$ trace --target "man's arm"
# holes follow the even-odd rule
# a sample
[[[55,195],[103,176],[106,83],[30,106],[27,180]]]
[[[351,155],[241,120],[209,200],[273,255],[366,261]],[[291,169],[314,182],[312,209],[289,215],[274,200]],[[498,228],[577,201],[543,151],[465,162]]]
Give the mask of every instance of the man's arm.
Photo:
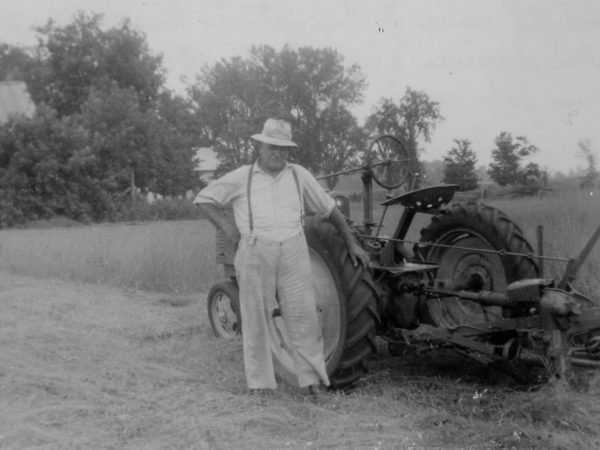
[[[366,268],[369,262],[369,255],[356,241],[346,219],[335,205],[333,200],[323,189],[315,178],[306,169],[301,166],[296,166],[304,181],[303,185],[304,189],[304,199],[314,211],[320,211],[332,223],[343,238],[346,243],[349,255],[355,267],[360,263]],[[331,211],[327,217],[326,215],[328,211]]]
[[[328,219],[336,228],[346,243],[349,254],[355,268],[360,263],[366,268],[369,262],[369,254],[357,243],[347,222],[346,219],[336,206],[334,207]]]
[[[232,220],[224,214],[221,208],[214,204],[210,203],[197,203],[198,206],[209,220],[218,230],[222,232],[230,239],[236,242],[240,239],[240,233]]]

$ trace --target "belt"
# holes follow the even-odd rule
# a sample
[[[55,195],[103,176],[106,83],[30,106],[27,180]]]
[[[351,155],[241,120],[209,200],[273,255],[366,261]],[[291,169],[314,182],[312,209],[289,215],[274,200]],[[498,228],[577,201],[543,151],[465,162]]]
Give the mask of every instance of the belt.
[[[299,231],[292,235],[281,241],[271,239],[265,236],[258,236],[253,234],[245,235],[241,236],[241,241],[245,242],[251,245],[255,245],[258,241],[259,243],[271,246],[276,245],[281,246],[304,235],[303,229]]]

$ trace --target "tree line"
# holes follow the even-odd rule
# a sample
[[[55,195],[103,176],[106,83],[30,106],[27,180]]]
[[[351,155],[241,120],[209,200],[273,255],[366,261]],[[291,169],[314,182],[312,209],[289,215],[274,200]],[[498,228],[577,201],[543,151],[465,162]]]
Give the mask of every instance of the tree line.
[[[381,134],[391,134],[403,141],[415,174],[422,173],[420,158],[423,144],[430,141],[437,125],[443,120],[439,104],[425,93],[407,87],[401,99],[381,98],[361,126],[350,110],[362,102],[367,80],[358,65],[346,65],[343,56],[333,48],[285,47],[278,51],[266,45],[251,47],[248,57],[232,57],[204,67],[188,85],[184,96],[168,89],[161,55],[153,54],[144,35],[127,18],[115,27],[106,29],[99,14],[77,13],[68,25],[59,26],[51,20],[36,29],[37,45],[27,48],[0,42],[0,80],[24,80],[37,109],[33,119],[15,117],[0,126],[0,226],[6,226],[59,215],[82,221],[117,220],[139,201],[139,195],[151,192],[166,197],[182,197],[204,185],[195,170],[195,148],[212,147],[219,156],[221,172],[253,161],[256,149],[249,136],[258,131],[268,116],[290,120],[299,149],[292,158],[316,173],[337,173],[365,161],[369,143]],[[515,183],[515,177],[525,177],[541,170],[535,164],[520,168],[520,159],[538,150],[525,139],[502,132],[496,140],[489,175],[501,185]],[[445,159],[445,180],[469,189],[477,183],[473,175],[476,159],[468,140],[457,140]],[[337,180],[329,179],[331,189]]]
[[[514,137],[508,132],[502,132],[494,139],[495,147],[491,151],[492,161],[489,165],[487,172],[491,179],[500,186],[520,186],[536,190],[542,187],[547,181],[548,172],[532,161],[524,165],[524,159],[538,152],[539,148],[529,142],[527,138],[523,136]],[[477,157],[468,139],[454,139],[455,146],[449,150],[443,159],[444,165],[444,174],[443,181],[447,183],[458,184],[462,190],[468,191],[479,188],[481,181],[476,171]]]

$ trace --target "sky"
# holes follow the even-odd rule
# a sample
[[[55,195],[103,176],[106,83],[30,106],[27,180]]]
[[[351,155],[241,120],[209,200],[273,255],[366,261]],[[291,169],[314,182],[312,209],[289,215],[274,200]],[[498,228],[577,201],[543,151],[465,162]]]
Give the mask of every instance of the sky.
[[[469,139],[481,165],[489,164],[495,137],[504,131],[524,136],[541,151],[525,161],[536,162],[554,173],[586,168],[586,161],[577,155],[579,142],[588,139],[592,149],[600,157],[600,4],[595,0],[332,0],[229,0],[0,0],[0,42],[18,45],[34,45],[36,35],[32,27],[43,25],[51,18],[60,26],[69,23],[77,11],[103,13],[105,28],[115,26],[126,17],[146,35],[151,52],[163,55],[163,63],[168,72],[167,87],[183,95],[186,79],[191,82],[204,65],[237,56],[247,57],[251,46],[267,44],[279,51],[286,44],[294,47],[334,48],[343,56],[345,65],[359,64],[367,82],[363,104],[351,109],[361,123],[384,96],[398,102],[408,88],[426,92],[430,99],[439,103],[444,121],[437,126],[430,143],[424,143],[424,159],[440,159],[455,145],[454,139]]]

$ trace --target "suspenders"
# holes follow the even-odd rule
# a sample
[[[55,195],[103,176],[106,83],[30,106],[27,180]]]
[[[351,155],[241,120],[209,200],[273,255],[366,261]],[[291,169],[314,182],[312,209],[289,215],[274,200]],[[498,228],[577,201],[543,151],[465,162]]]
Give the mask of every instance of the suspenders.
[[[303,227],[304,225],[304,202],[302,192],[302,188],[301,190],[300,185],[297,173],[294,167],[295,166],[291,166],[292,170],[292,172],[296,186],[299,198],[300,214],[300,221],[302,225]]]
[[[250,233],[253,234],[253,217],[251,199],[251,187],[252,183],[254,163],[249,166],[249,171],[247,185],[248,211]],[[304,224],[304,208],[302,192],[296,170],[294,166],[290,166],[291,168],[295,183],[299,198],[300,206],[300,220],[303,226]]]
[[[247,183],[247,192],[248,208],[249,224],[250,234],[254,233],[253,232],[253,218],[251,202],[251,188],[253,173],[254,164],[249,165],[249,173]]]

